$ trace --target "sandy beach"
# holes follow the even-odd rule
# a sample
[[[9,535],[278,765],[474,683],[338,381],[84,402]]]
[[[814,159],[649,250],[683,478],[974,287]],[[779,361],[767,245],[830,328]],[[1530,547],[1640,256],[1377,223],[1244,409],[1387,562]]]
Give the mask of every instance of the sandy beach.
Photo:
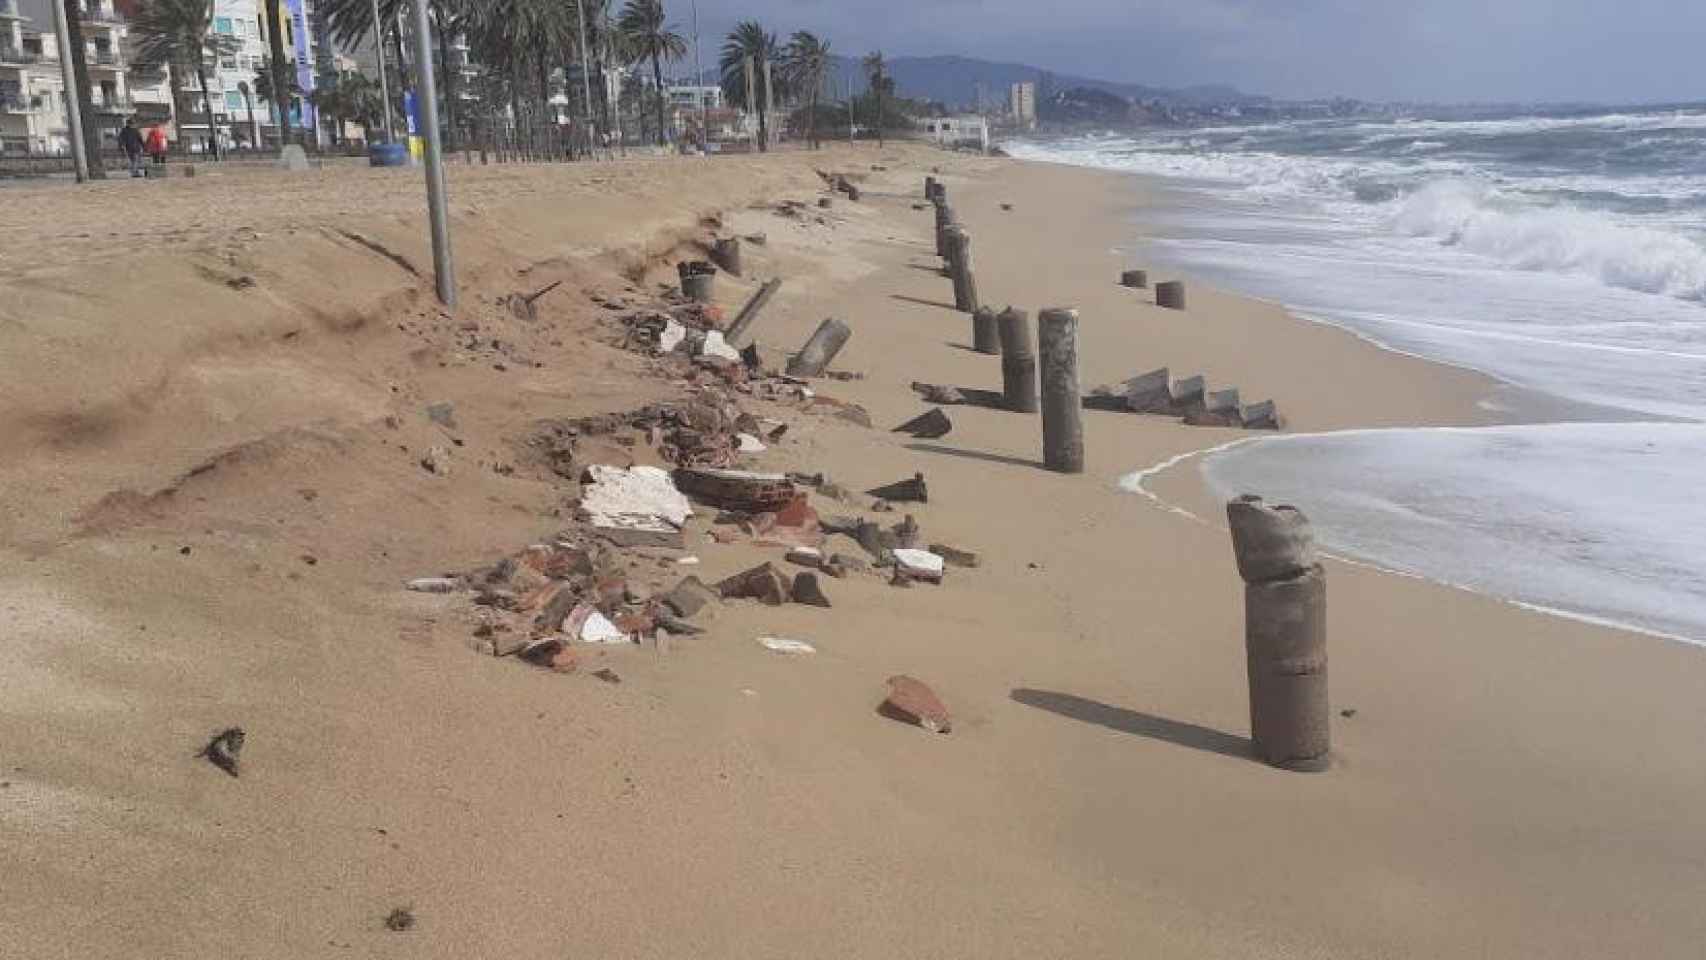
[[[1294,431],[1493,423],[1491,378],[1399,354],[1187,279],[1191,308],[1169,312],[1115,283],[1143,219],[1144,183],[1130,176],[889,145],[745,157],[449,169],[464,303],[451,313],[434,302],[418,175],[338,166],[294,178],[266,169],[215,169],[189,180],[9,188],[0,244],[0,839],[0,955],[47,957],[1695,957],[1706,934],[1706,756],[1699,735],[1706,671],[1701,649],[1549,616],[1467,592],[1335,561],[1328,564],[1335,763],[1325,774],[1284,773],[1250,760],[1240,586],[1220,510],[1188,460],[1131,492],[1122,477],[1246,435],[1125,413],[1085,412],[1086,473],[1044,471],[1036,417],[956,405],[949,436],[918,442],[888,429],[923,410],[912,381],[999,388],[999,360],[970,351],[971,327],[937,269],[921,181],[936,167],[970,232],[984,302],[1080,310],[1081,379],[1087,388],[1165,365],[1277,401]],[[829,315],[856,331],[818,393],[868,409],[874,428],[744,395],[741,405],[790,427],[752,468],[824,473],[854,491],[925,473],[931,501],[908,506],[929,541],[976,550],[983,564],[907,590],[870,575],[824,581],[832,609],[725,601],[702,636],[599,650],[567,676],[478,652],[469,595],[405,593],[405,580],[476,568],[562,530],[579,492],[537,461],[539,422],[625,410],[690,393],[624,341],[610,297],[645,304],[711,233],[710,217],[747,243],[745,278],[718,277],[720,304],[731,314],[767,276],[785,283],[753,334],[775,367]],[[700,508],[685,537],[696,566],[650,561],[630,586],[661,591],[689,572],[713,583],[783,551],[709,536],[715,511]],[[892,674],[927,680],[955,716],[943,737],[877,714]],[[195,756],[212,732],[234,724],[248,731],[240,779]],[[561,281],[526,322],[499,300]],[[814,168],[859,178],[861,202],[830,196]],[[764,634],[809,640],[816,655],[778,656],[754,642]],[[420,468],[432,446],[451,452],[448,476]],[[654,463],[643,442],[601,455]],[[418,919],[406,932],[383,924],[401,906]],[[866,510],[813,496],[823,515]],[[423,411],[453,403],[454,428]]]

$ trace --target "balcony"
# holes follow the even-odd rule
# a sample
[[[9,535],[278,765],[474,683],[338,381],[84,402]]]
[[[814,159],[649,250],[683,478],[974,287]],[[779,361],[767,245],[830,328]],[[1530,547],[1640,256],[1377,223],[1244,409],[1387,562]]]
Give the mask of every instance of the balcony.
[[[0,20],[13,19],[19,20],[26,19],[20,12],[17,4],[17,0],[0,0]]]
[[[38,63],[42,60],[41,54],[23,50],[19,48],[10,46],[0,46],[0,64],[11,65],[30,65]]]
[[[134,111],[135,105],[134,101],[130,96],[115,95],[96,98],[94,104],[95,109],[98,113],[109,114],[128,114]]]
[[[103,25],[120,25],[125,22],[123,16],[110,7],[102,8],[91,3],[84,7],[83,20],[87,23]]]
[[[87,63],[90,67],[116,71],[122,70],[122,64],[120,56],[114,51],[105,51],[97,50],[88,54],[86,58]]]
[[[14,92],[0,92],[0,114],[26,114],[34,112],[35,107],[30,98]]]

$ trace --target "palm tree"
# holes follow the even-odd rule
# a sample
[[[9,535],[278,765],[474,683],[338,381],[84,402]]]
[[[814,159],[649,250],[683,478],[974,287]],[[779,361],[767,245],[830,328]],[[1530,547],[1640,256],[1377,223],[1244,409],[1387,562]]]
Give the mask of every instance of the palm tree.
[[[831,62],[830,43],[811,32],[802,30],[793,34],[783,54],[784,73],[789,85],[797,90],[809,90],[809,137],[814,149],[822,146],[818,136],[817,119],[818,107],[824,76]]]
[[[207,77],[207,62],[210,49],[215,57],[235,52],[238,44],[236,38],[211,33],[214,8],[214,0],[147,0],[138,10],[131,26],[137,59],[145,63],[166,66],[169,70],[174,105],[181,102],[181,82],[178,72],[186,68],[193,70],[200,88],[209,132],[209,141],[216,156],[218,137],[213,120],[214,113]],[[184,143],[181,116],[177,124],[180,143]]]
[[[768,149],[768,118],[766,105],[771,98],[765,84],[764,63],[777,60],[778,46],[775,34],[766,32],[760,23],[750,20],[741,22],[728,34],[721,52],[719,63],[723,90],[726,98],[738,106],[758,113],[760,125],[760,150]],[[753,97],[756,103],[748,102],[745,69],[750,59],[754,73]]]
[[[239,81],[237,87],[243,97],[246,105],[250,136],[252,149],[258,149],[262,146],[260,142],[259,129],[255,120],[253,96],[251,87],[248,81]]]
[[[687,50],[686,40],[666,24],[665,11],[662,0],[628,0],[617,25],[627,41],[627,48],[636,61],[650,60],[657,94],[656,113],[659,145],[666,144],[665,115],[661,60],[673,61],[685,57]]]
[[[511,13],[515,4],[499,0],[495,4],[474,0],[430,0],[430,13],[437,36],[439,67],[446,126],[449,132],[445,148],[455,150],[457,132],[461,125],[462,73],[453,62],[451,43],[453,38],[470,34],[474,17],[490,8],[508,8]],[[321,0],[315,7],[326,19],[334,39],[350,49],[374,36],[373,0]],[[393,58],[400,79],[402,41],[395,29],[399,16],[411,11],[410,0],[378,0],[380,32],[390,34],[395,48]],[[550,0],[527,0],[532,5],[544,7]],[[501,15],[494,11],[492,20]]]
[[[285,55],[283,28],[284,21],[281,15],[280,0],[264,0],[264,11],[269,44],[270,90],[283,91],[291,89],[288,65]],[[281,98],[269,98],[278,108],[281,146],[294,142],[288,102]]]
[[[863,61],[863,65],[869,76],[871,89],[875,99],[876,115],[875,124],[880,147],[884,145],[883,126],[885,108],[883,103],[885,62],[881,50],[868,54]]]

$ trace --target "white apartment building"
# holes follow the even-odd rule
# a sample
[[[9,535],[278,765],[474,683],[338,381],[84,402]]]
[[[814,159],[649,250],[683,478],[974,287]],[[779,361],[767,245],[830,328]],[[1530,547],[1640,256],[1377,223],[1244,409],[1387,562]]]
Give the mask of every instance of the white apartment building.
[[[50,0],[0,0],[0,153],[64,153],[71,148],[65,105],[63,75]],[[126,72],[129,65],[127,26],[109,0],[85,0],[82,26],[94,113],[92,120],[106,147],[116,146],[116,134],[126,117],[137,116],[142,123],[158,122],[170,114],[164,82],[132,89]]]
[[[212,118],[206,114],[197,77],[189,74],[182,83],[184,102],[177,105],[183,136],[191,140],[192,149],[199,149],[212,130],[222,146],[276,145],[279,134],[278,105],[257,93],[257,75],[268,62],[270,50],[263,0],[215,0],[212,33],[234,42],[235,49],[209,61],[208,79]],[[319,50],[310,19],[312,8],[307,0],[284,0],[280,5],[285,53],[298,89],[287,100],[291,121],[294,127],[314,129],[323,140],[315,110],[306,98],[317,87]]]
[[[1037,123],[1036,106],[1036,88],[1034,82],[1012,83],[1010,90],[1010,112],[1015,124],[1022,129],[1034,129]]]
[[[695,85],[666,83],[666,94],[668,105],[673,108],[683,110],[718,110],[724,107],[724,95],[721,87],[716,85]]]

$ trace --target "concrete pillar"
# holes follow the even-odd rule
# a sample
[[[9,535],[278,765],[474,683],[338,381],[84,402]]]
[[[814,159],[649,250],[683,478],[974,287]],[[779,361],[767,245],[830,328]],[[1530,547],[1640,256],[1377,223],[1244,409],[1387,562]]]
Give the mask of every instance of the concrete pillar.
[[[998,355],[1000,351],[1000,341],[997,317],[993,309],[987,306],[979,306],[973,316],[973,346],[975,351],[983,354]]]
[[[1278,768],[1312,772],[1324,770],[1330,765],[1330,707],[1328,694],[1325,581],[1308,519],[1292,506],[1268,506],[1259,497],[1245,496],[1227,503],[1227,515],[1239,572],[1246,585],[1246,646],[1252,738],[1258,758]]]
[[[1084,463],[1077,342],[1078,314],[1075,309],[1051,308],[1040,312],[1038,324],[1044,464],[1048,469],[1063,473],[1083,473]]]
[[[1167,281],[1155,284],[1155,300],[1157,305],[1162,307],[1181,310],[1185,309],[1185,292],[1183,283],[1179,281]]]
[[[832,317],[823,321],[798,354],[789,361],[786,371],[789,376],[800,377],[812,377],[821,376],[850,337],[852,332],[846,324]]]
[[[947,243],[947,229],[958,222],[951,207],[944,202],[935,205],[936,243],[936,255],[945,259],[950,255]]]
[[[730,238],[716,239],[712,253],[712,260],[724,271],[734,276],[742,276],[741,247],[739,238]]]
[[[761,312],[783,283],[779,277],[764,283],[742,309],[725,334],[725,340],[732,345],[749,330]]]
[[[1003,395],[1007,408],[1015,412],[1033,413],[1039,410],[1037,387],[1037,362],[1031,340],[1029,315],[1024,311],[1009,307],[998,316],[998,329],[1002,355]]]
[[[978,306],[975,278],[971,262],[971,238],[969,232],[958,226],[948,229],[949,261],[954,290],[956,310],[974,314]]]
[[[926,200],[934,200],[937,182],[934,176],[926,176],[924,188],[924,196]]]
[[[678,264],[678,274],[683,295],[690,300],[703,303],[712,302],[714,281],[716,271],[713,265],[704,261],[685,261]]]
[[[1146,270],[1125,270],[1121,276],[1121,284],[1126,287],[1136,289],[1146,288],[1148,283]]]

